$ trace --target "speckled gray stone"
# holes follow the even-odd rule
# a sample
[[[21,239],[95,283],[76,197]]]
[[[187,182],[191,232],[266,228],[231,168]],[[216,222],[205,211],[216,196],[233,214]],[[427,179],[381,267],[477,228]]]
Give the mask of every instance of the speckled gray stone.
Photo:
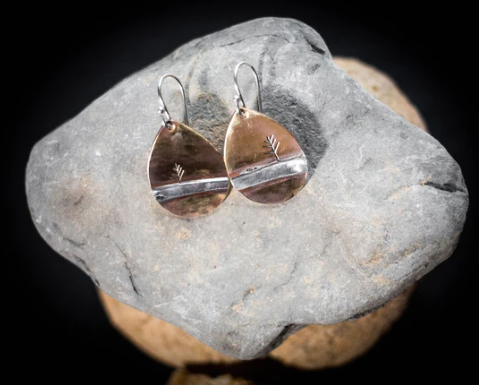
[[[247,359],[266,354],[301,325],[334,323],[358,317],[380,307],[451,255],[458,241],[468,206],[468,195],[459,166],[434,138],[412,125],[373,98],[334,64],[322,37],[309,27],[295,20],[267,18],[248,22],[188,43],[164,59],[122,81],[74,118],[38,142],[32,151],[26,174],[27,195],[32,217],[41,235],[55,250],[84,270],[103,291],[120,301],[180,327],[199,340],[230,356]],[[159,77],[169,71],[182,79],[188,93],[191,124],[221,149],[229,118],[234,110],[233,67],[243,59],[257,67],[263,84],[264,112],[287,127],[298,140],[307,155],[310,167],[310,181],[298,196],[284,204],[271,206],[252,203],[236,191],[210,216],[193,219],[173,218],[151,196],[146,170],[150,146],[159,128],[156,86]],[[174,83],[165,84],[165,97],[174,118],[182,119],[181,96]],[[240,77],[248,105],[254,108],[255,92],[253,77],[245,70]]]

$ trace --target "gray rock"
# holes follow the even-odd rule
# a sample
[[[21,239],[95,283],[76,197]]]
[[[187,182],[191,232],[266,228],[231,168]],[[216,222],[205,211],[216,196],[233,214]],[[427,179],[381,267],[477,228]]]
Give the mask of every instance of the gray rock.
[[[335,65],[323,40],[312,28],[293,20],[268,18],[248,22],[186,44],[162,60],[122,81],[77,116],[35,144],[28,166],[26,180],[29,207],[38,230],[52,248],[84,270],[102,290],[118,300],[178,326],[206,344],[230,356],[247,359],[266,354],[301,325],[335,323],[361,316],[386,303],[451,255],[457,243],[466,216],[468,195],[459,166],[436,140],[379,103]],[[310,180],[301,194],[285,204],[269,206],[252,203],[236,191],[211,215],[195,219],[173,218],[151,196],[146,171],[149,150],[160,124],[157,108],[156,81],[167,71],[182,79],[188,93],[191,124],[221,149],[226,129],[234,107],[233,67],[243,59],[257,67],[263,84],[264,112],[287,127],[301,143],[310,164]],[[172,117],[182,118],[181,96],[174,83],[164,89]],[[245,71],[241,78],[248,106],[255,108],[254,78]]]

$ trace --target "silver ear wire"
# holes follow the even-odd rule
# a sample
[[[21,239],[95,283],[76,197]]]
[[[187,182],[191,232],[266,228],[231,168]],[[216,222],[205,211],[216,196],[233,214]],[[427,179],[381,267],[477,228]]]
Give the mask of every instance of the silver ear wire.
[[[258,111],[262,113],[261,89],[259,77],[254,67],[246,62],[242,61],[235,68],[234,73],[234,77],[235,87],[237,94],[235,98],[236,107],[238,114],[241,114],[241,108],[246,108],[245,103],[238,84],[238,73],[241,66],[244,65],[250,67],[254,74],[256,82],[257,88],[257,97]]]
[[[164,101],[161,91],[162,84],[165,79],[169,77],[175,79],[180,86],[184,104],[184,123],[189,126],[189,122],[187,110],[187,104],[185,91],[182,84],[179,79],[175,76],[171,74],[166,74],[162,76],[158,83],[159,108],[158,112],[161,116],[163,125],[166,127],[169,127],[171,123],[171,117]]]

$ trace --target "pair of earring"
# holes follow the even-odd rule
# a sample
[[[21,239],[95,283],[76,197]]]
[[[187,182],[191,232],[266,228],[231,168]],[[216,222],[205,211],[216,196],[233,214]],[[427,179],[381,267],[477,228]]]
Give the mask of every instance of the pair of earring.
[[[203,215],[208,213],[220,205],[227,198],[231,184],[250,200],[261,203],[279,203],[287,201],[298,193],[306,183],[308,166],[304,153],[295,138],[281,125],[262,113],[261,88],[258,75],[254,67],[242,61],[236,67],[234,72],[236,109],[230,121],[226,134],[224,149],[224,158],[208,140],[189,126],[185,91],[179,79],[169,74],[163,76],[158,83],[159,105],[162,125],[154,141],[150,154],[148,165],[148,174],[153,196],[165,209],[176,215],[188,217]],[[180,86],[184,104],[184,123],[172,120],[161,94],[162,82],[169,77],[175,79]],[[254,74],[258,92],[257,96],[258,112],[247,108],[238,85],[238,72],[242,64],[250,67]]]

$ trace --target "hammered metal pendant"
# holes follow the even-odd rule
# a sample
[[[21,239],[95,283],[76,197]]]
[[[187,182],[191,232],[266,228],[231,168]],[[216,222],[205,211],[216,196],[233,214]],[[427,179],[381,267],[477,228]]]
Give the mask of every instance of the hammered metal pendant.
[[[231,120],[226,134],[225,145],[225,163],[232,185],[250,200],[261,203],[279,203],[287,201],[296,195],[304,186],[306,182],[308,169],[306,156],[298,143],[288,130],[272,119],[259,112],[244,108],[239,108],[240,113],[235,112]]]
[[[223,202],[228,194],[230,185],[223,158],[213,145],[203,136],[183,123],[171,120],[168,128],[163,125],[160,129],[151,149],[148,165],[148,174],[153,195],[163,208],[178,216],[191,217],[203,215],[209,213]]]

